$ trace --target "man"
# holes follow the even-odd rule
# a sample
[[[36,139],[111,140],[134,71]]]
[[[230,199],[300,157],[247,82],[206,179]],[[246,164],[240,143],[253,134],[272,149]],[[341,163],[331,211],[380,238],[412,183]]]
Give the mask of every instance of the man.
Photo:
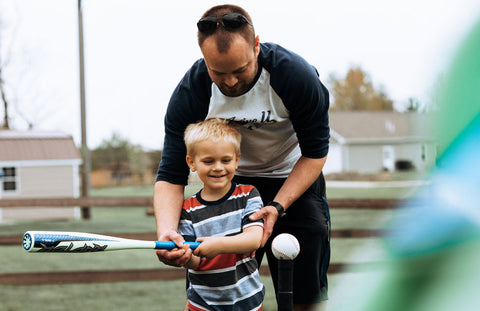
[[[176,231],[183,200],[183,194],[189,171],[184,161],[186,153],[182,135],[188,124],[213,117],[224,118],[241,124],[242,142],[241,149],[242,157],[234,180],[239,183],[252,184],[260,191],[265,207],[251,216],[252,220],[264,218],[263,248],[258,250],[256,256],[259,263],[266,252],[274,284],[276,287],[277,263],[271,252],[271,239],[279,233],[287,232],[296,236],[300,243],[301,251],[294,263],[294,310],[313,310],[324,304],[327,297],[327,281],[326,276],[330,255],[330,221],[325,194],[325,182],[321,172],[327,157],[329,134],[328,116],[329,98],[328,92],[319,80],[317,71],[301,57],[275,44],[261,44],[248,14],[240,6],[224,5],[209,9],[198,22],[198,42],[204,58],[197,61],[186,74],[172,95],[165,118],[165,143],[154,192],[154,206],[159,240],[173,240],[180,248],[172,251],[156,251],[160,261],[170,265],[181,266],[189,260],[192,252],[183,245],[183,239]]]

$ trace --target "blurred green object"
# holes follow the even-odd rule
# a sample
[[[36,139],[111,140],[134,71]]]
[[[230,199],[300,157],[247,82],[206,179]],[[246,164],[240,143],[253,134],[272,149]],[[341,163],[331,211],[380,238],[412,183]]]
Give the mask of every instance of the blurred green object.
[[[353,310],[376,311],[384,310],[435,311],[460,310],[467,311],[480,309],[480,271],[477,266],[480,261],[480,167],[477,160],[480,153],[480,23],[478,23],[459,50],[447,77],[444,87],[440,92],[439,112],[435,120],[432,134],[436,137],[443,147],[436,167],[431,174],[432,185],[427,194],[416,200],[417,208],[403,209],[400,217],[395,217],[390,227],[391,233],[385,241],[389,252],[388,264],[372,278],[364,278],[363,285],[369,289],[357,292],[352,300]]]
[[[444,147],[449,146],[453,141],[480,112],[480,22],[478,22],[459,49],[451,64],[451,67],[444,79],[441,89],[437,91],[439,102],[438,104],[439,112],[433,121],[433,134]]]

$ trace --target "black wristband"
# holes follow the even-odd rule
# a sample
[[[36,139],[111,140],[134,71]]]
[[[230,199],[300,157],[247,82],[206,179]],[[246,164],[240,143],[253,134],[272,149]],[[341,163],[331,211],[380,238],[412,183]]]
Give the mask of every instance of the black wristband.
[[[277,209],[278,213],[278,218],[281,218],[286,215],[286,212],[283,206],[279,203],[275,201],[272,201],[268,203],[267,206],[273,206]]]

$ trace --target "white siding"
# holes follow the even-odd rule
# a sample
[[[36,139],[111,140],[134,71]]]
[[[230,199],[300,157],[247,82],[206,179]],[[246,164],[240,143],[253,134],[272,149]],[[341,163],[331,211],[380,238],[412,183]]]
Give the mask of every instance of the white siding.
[[[411,161],[415,169],[421,171],[428,170],[435,161],[435,149],[434,144],[410,143],[412,144],[405,144],[397,146],[396,156],[396,160],[406,160]]]
[[[21,192],[18,197],[20,198],[25,197],[73,197],[76,193],[74,189],[74,179],[78,179],[78,176],[73,176],[74,171],[71,166],[46,166],[42,167],[21,167],[20,174]]]
[[[383,168],[382,149],[383,146],[379,145],[348,145],[349,155],[349,166],[348,171],[363,173],[374,173],[382,171]]]
[[[21,220],[54,220],[79,219],[79,207],[57,207],[53,208],[45,207],[40,208],[36,207],[37,208],[4,208],[0,209],[0,223],[5,222]]]
[[[29,166],[22,166],[17,168],[18,179],[18,192],[7,197],[22,198],[63,197],[78,197],[78,166],[65,165],[63,166],[39,166],[35,167]],[[54,208],[48,207],[44,207],[26,208],[18,207],[16,208],[6,208],[0,209],[0,223],[6,221],[12,221],[30,219],[28,220],[55,219],[59,220],[64,219],[79,218],[79,207],[58,207]]]
[[[325,165],[323,169],[323,173],[326,174],[337,172],[341,172],[342,170],[342,156],[341,145],[337,144],[330,144],[327,159]]]
[[[334,156],[342,159],[341,171],[346,171],[364,173],[375,173],[383,171],[383,148],[386,146],[382,144],[349,144],[340,146],[339,150]],[[436,153],[435,145],[431,143],[422,144],[417,142],[411,143],[404,143],[388,144],[393,148],[394,158],[394,163],[400,160],[409,161],[413,164],[415,170],[419,171],[423,171],[427,170],[435,163]],[[330,154],[327,162],[330,160]]]

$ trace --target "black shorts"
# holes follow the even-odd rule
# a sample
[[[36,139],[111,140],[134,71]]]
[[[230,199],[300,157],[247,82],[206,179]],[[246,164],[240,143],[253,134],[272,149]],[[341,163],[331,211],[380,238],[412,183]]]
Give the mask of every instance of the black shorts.
[[[300,252],[294,261],[293,300],[295,304],[312,304],[328,299],[328,293],[327,272],[330,260],[330,248],[331,224],[328,206],[325,193],[325,181],[322,173],[319,178],[308,188],[306,192],[289,207],[285,216],[276,223],[272,235],[263,249],[259,249],[256,253],[256,260],[260,263],[266,253],[274,287],[277,294],[278,262],[271,252],[271,243],[274,237],[281,233],[290,233],[298,239],[300,246]],[[286,179],[256,178],[249,178],[236,176],[233,180],[239,183],[254,185],[259,191],[265,204],[272,201]]]

